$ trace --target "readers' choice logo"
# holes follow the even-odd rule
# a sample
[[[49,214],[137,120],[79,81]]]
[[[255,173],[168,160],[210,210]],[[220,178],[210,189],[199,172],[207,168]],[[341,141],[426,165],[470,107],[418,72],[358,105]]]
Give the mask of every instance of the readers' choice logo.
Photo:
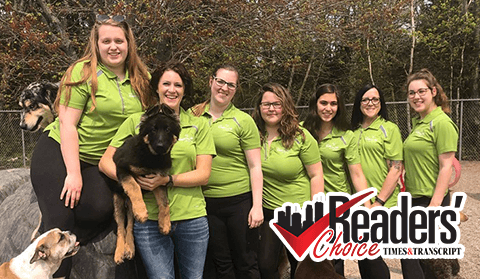
[[[306,201],[301,209],[298,204],[286,203],[281,207],[275,210],[274,218],[268,224],[298,261],[302,260],[309,254],[313,261],[321,261],[325,259],[374,259],[378,257],[403,259],[416,258],[463,258],[465,247],[459,243],[460,237],[460,231],[458,226],[460,222],[460,212],[465,204],[466,194],[459,192],[453,194],[451,207],[411,207],[411,195],[407,193],[399,193],[397,206],[389,209],[382,207],[366,208],[360,205],[376,195],[378,190],[371,188],[351,196],[345,193],[332,192],[326,195],[322,193],[317,194],[312,201]]]

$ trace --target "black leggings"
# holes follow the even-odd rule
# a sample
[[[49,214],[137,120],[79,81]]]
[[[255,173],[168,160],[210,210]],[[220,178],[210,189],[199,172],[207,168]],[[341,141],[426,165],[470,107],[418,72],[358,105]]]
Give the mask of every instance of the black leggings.
[[[258,257],[258,263],[262,279],[273,278],[271,279],[276,279],[280,278],[278,267],[279,267],[279,259],[282,249],[284,246],[282,242],[272,229],[269,226],[269,222],[274,218],[274,211],[269,209],[263,208],[264,217],[264,221],[259,230],[260,239]],[[291,268],[290,278],[294,278],[294,277],[298,262],[291,253],[286,249],[287,255]]]
[[[258,229],[248,229],[248,216],[252,206],[252,193],[249,192],[235,196],[222,198],[205,198],[207,210],[210,234],[210,239],[207,254],[207,260],[212,258],[216,272],[216,279],[230,278],[243,279],[256,279],[260,278],[257,262],[257,257],[256,253],[258,240]],[[212,265],[207,262],[204,278],[206,274],[211,274],[211,270],[208,270]]]
[[[107,183],[117,183],[108,178],[98,170],[98,166],[90,164],[80,161],[83,186],[81,193],[81,197],[77,206],[72,209],[65,207],[64,200],[60,200],[60,195],[63,188],[66,175],[66,169],[60,149],[60,144],[48,136],[48,132],[44,132],[40,138],[33,153],[31,163],[31,181],[38,200],[39,207],[42,214],[43,229],[46,231],[56,227],[62,230],[68,230],[74,233],[81,245],[84,245],[90,240],[101,232],[106,229],[113,219],[113,200],[111,190]],[[72,258],[68,258],[63,261],[61,266],[54,277],[68,277],[70,273],[72,262]]]
[[[405,279],[425,279],[423,270],[422,265],[419,259],[401,259],[402,274]],[[416,206],[427,207],[429,206],[431,199],[430,197],[422,197],[418,198],[412,198],[412,207]],[[440,206],[450,206],[450,191],[445,196]]]

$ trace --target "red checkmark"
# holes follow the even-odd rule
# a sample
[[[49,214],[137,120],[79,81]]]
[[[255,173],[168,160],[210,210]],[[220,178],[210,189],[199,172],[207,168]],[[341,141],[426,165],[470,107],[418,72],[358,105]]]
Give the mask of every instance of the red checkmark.
[[[274,225],[295,252],[298,258],[302,258],[303,255],[308,248],[319,235],[330,225],[329,220],[330,212],[316,222],[300,235],[298,237],[292,234],[276,223]],[[341,215],[346,211],[355,205],[364,198],[371,194],[375,192],[375,190],[371,190],[337,207],[336,212],[337,218]]]

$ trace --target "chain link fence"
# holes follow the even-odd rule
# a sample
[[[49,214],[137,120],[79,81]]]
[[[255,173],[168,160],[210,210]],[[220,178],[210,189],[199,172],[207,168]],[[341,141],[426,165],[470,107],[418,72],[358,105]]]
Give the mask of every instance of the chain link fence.
[[[0,110],[0,169],[6,169],[22,167],[28,167],[30,164],[30,159],[37,140],[41,134],[40,130],[34,133],[24,131],[19,127],[20,117],[20,111],[17,110],[5,111]],[[480,99],[451,100],[451,104],[452,112],[450,116],[457,125],[459,129],[459,146],[457,154],[458,160],[475,161],[480,161]],[[390,120],[398,125],[402,133],[403,140],[407,137],[411,128],[409,120],[410,116],[408,102],[387,102],[387,106]],[[300,106],[298,110],[302,121],[308,112],[307,106]],[[352,104],[347,104],[348,120],[351,116]],[[252,109],[243,109],[247,112],[251,112]]]

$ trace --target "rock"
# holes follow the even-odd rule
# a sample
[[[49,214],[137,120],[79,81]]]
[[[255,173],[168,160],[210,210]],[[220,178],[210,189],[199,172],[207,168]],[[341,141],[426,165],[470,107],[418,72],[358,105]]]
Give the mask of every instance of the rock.
[[[40,215],[40,211],[38,207],[38,203],[30,181],[29,169],[0,170],[0,221],[0,264],[7,261],[21,253],[29,244],[31,235],[38,223]],[[118,266],[114,263],[113,258],[116,242],[116,236],[114,232],[115,225],[112,217],[112,224],[108,229],[94,239],[89,244],[82,246],[78,253],[74,256],[72,272],[70,278],[73,279],[97,278],[99,279],[144,278],[144,275],[136,275],[137,266],[134,261],[130,261]]]

